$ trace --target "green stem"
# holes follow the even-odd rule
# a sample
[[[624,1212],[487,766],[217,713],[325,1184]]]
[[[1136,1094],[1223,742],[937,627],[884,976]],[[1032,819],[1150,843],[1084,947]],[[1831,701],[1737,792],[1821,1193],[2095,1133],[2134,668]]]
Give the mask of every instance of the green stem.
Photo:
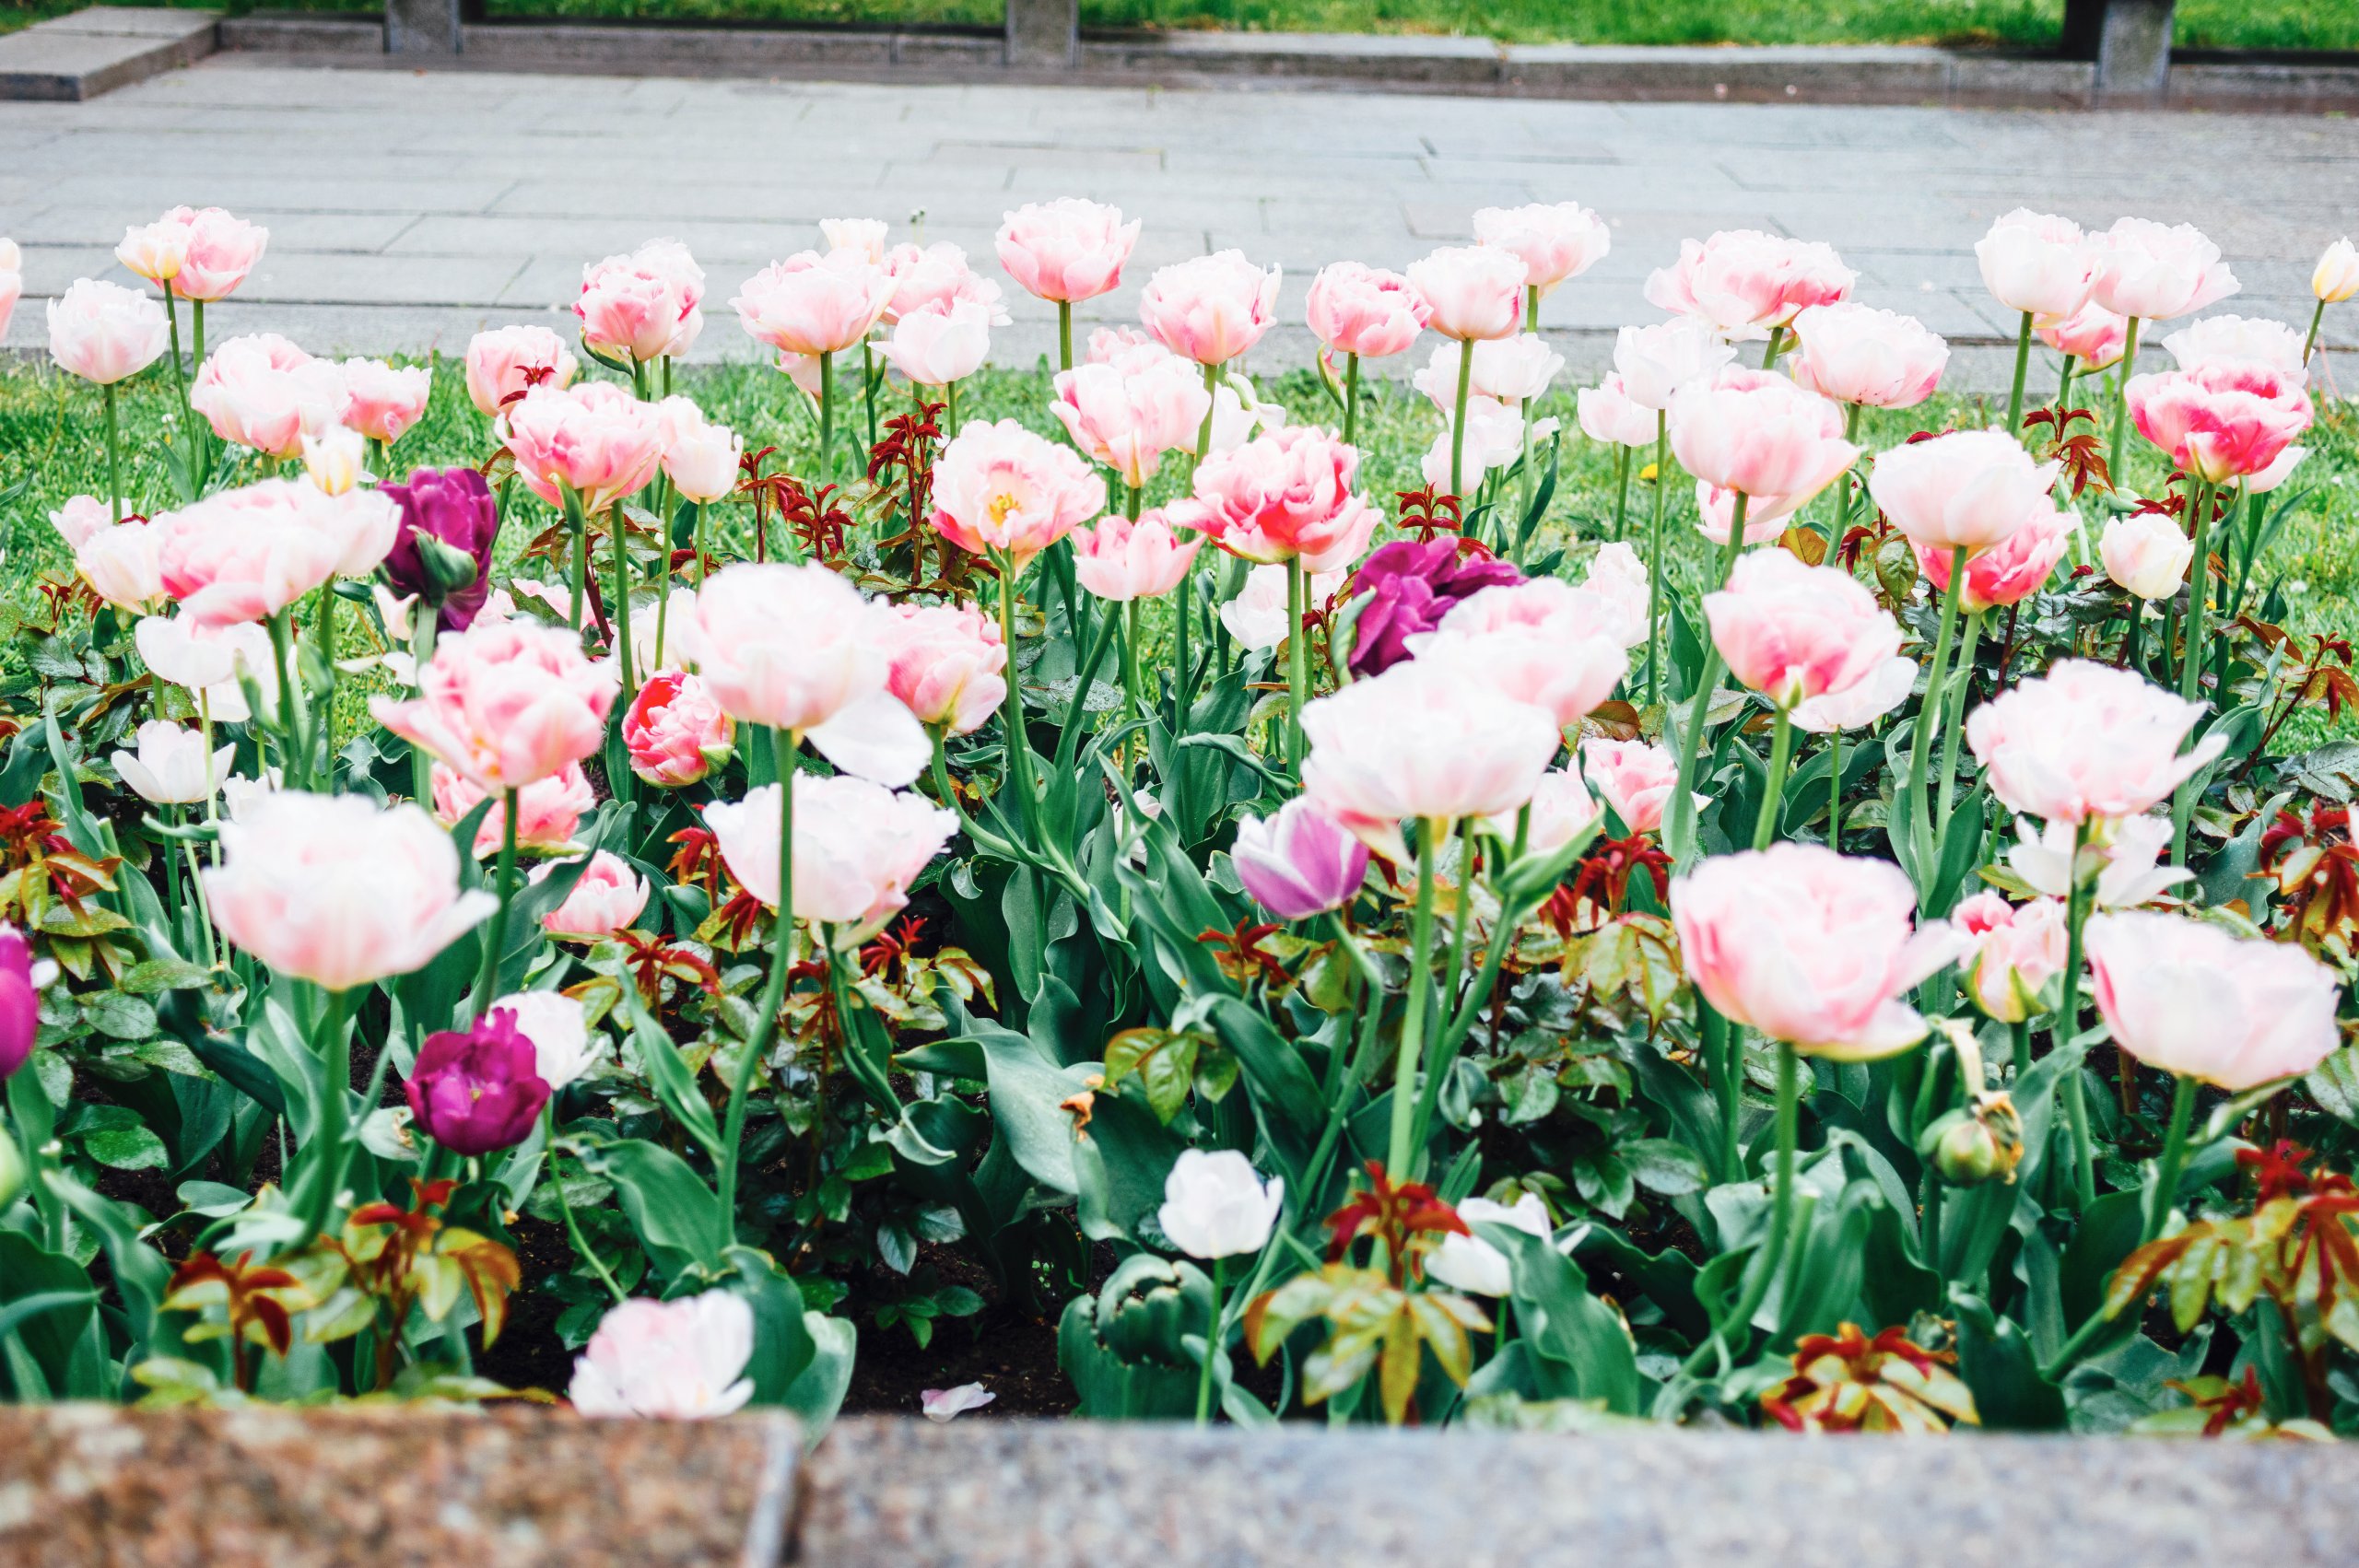
[[[305,1242],[321,1233],[334,1206],[346,1164],[350,1087],[350,1054],[345,1038],[346,993],[327,990],[322,1027],[322,1062],[325,1074],[320,1106],[317,1176],[307,1189],[303,1210],[299,1215]]]
[[[435,653],[439,612],[421,598],[412,608],[411,652],[414,669],[413,690],[422,692],[422,672]],[[430,808],[432,801],[432,755],[424,745],[412,741],[413,800]]]
[[[830,351],[819,354],[820,392],[819,445],[816,464],[816,481],[824,483],[830,473],[834,402],[832,368],[833,355]]]
[[[205,300],[194,298],[192,302],[193,332],[193,343],[192,364],[201,369],[205,355]]]
[[[1627,493],[1630,474],[1632,448],[1626,445],[1616,444],[1616,493],[1614,519],[1612,539],[1617,542],[1622,541],[1625,535]]]
[[[1828,541],[1830,550],[1839,548],[1848,530],[1856,470],[1856,466],[1848,471],[1835,483],[1835,523]],[[1856,445],[1859,427],[1863,410],[1860,404],[1846,404],[1845,422],[1845,439]]]
[[[760,1001],[755,1034],[748,1046],[727,1099],[718,1174],[717,1221],[722,1247],[734,1244],[735,1236],[734,1211],[740,1157],[752,1080],[775,1038],[788,976],[795,959],[796,926],[793,912],[794,755],[800,745],[800,737],[783,729],[771,732],[780,794],[780,888],[774,933],[771,969]]]
[[[1449,825],[1435,819],[1421,819],[1417,825],[1417,883],[1409,956],[1409,990],[1402,1027],[1391,1109],[1387,1168],[1394,1183],[1410,1179],[1418,1067],[1423,1046],[1431,980],[1434,853],[1436,838],[1448,830]]]
[[[1665,820],[1664,844],[1684,870],[1691,869],[1696,854],[1696,808],[1693,792],[1696,766],[1712,697],[1717,692],[1724,668],[1716,645],[1708,638],[1705,642],[1704,661],[1684,734],[1679,766]],[[1716,586],[1725,586],[1743,550],[1749,497],[1741,491],[1736,494],[1728,541],[1722,545]]]
[[[1141,694],[1140,626],[1139,603],[1134,599],[1124,603],[1122,609],[1122,670],[1124,691],[1124,724],[1137,719],[1143,708]]]
[[[2306,367],[2318,340],[2326,301],[2322,298],[2318,301],[2305,340],[2302,362]]]
[[[1766,849],[1775,838],[1791,750],[1792,721],[1789,710],[1780,708],[1776,716],[1763,802],[1756,818],[1752,848],[1756,851]]]
[[[1667,410],[1658,410],[1652,509],[1649,557],[1649,626],[1646,661],[1647,702],[1651,707],[1659,700],[1661,633],[1665,507],[1668,474]]]
[[[1223,1335],[1222,1312],[1225,1291],[1225,1257],[1212,1259],[1213,1289],[1198,1389],[1195,1420],[1198,1426],[1207,1426],[1210,1422],[1214,1359]]]
[[[573,535],[573,554],[569,607],[569,626],[579,635],[582,627],[586,612],[589,568],[588,524],[579,495],[567,485],[561,491],[569,528]]]
[[[1462,338],[1455,397],[1455,408],[1451,427],[1450,465],[1450,491],[1453,496],[1463,497],[1462,462],[1465,418],[1471,390],[1471,379],[1474,348],[1474,340]]]
[[[1457,836],[1459,847],[1457,886],[1451,919],[1451,930],[1441,983],[1435,988],[1431,1007],[1434,1015],[1428,1024],[1428,1038],[1435,1038],[1445,1017],[1455,1011],[1462,971],[1467,933],[1471,921],[1471,896],[1474,855],[1473,836],[1469,824],[1461,823]],[[1428,1071],[1428,1088],[1438,1094],[1439,1060],[1438,1052],[1433,1070]],[[1421,1124],[1417,1129],[1421,1137],[1424,1129]]]
[[[1520,556],[1520,542],[1534,525],[1531,515],[1533,497],[1533,446],[1529,400],[1517,409],[1522,425],[1519,493],[1520,504],[1516,525],[1517,556]],[[1502,521],[1499,539],[1503,545],[1509,543],[1506,526]]]
[[[1060,299],[1057,303],[1059,330],[1060,370],[1070,371],[1074,366],[1072,305],[1069,300]]]
[[[1949,581],[1944,591],[1924,700],[1912,726],[1910,766],[1908,780],[1915,855],[1922,885],[1930,886],[1935,870],[1933,825],[1927,786],[1931,736],[1942,721],[1950,649],[1956,626],[1958,606],[1966,571],[1966,548],[1958,545],[1951,552]]]
[[[1844,766],[1842,732],[1839,727],[1828,731],[1830,766],[1828,783],[1828,825],[1826,842],[1829,848],[1840,850]]]
[[[1940,768],[1939,799],[1936,825],[1937,840],[1946,835],[1953,811],[1957,775],[1957,763],[1963,723],[1974,666],[1983,611],[1977,609],[1967,614],[1946,705],[1945,730]]]
[[[1765,370],[1773,369],[1777,359],[1783,350],[1787,329],[1781,326],[1771,328],[1762,365]]]
[[[1024,721],[1014,616],[1017,570],[1012,557],[1003,551],[994,555],[1000,572],[999,616],[1006,663],[1003,712],[1009,762],[1008,781],[1017,792],[1020,818],[1028,830],[1034,829],[1037,803],[1033,775],[1034,755]]]
[[[1344,400],[1344,415],[1342,438],[1345,444],[1354,444],[1355,439],[1360,370],[1359,355],[1351,352],[1347,357]]]
[[[2159,1238],[2172,1211],[2186,1153],[2188,1136],[2198,1090],[2195,1079],[2175,1074],[2174,1094],[2165,1138],[2143,1217],[2142,1245]]]
[[[2011,1023],[2012,1054],[2014,1082],[2019,1082],[2031,1067],[2031,1025],[2028,1017]]]
[[[2068,1050],[2077,1032],[2080,979],[2083,953],[2083,934],[2095,877],[2083,875],[2081,860],[2091,833],[2085,821],[2076,826],[2070,871],[2071,885],[2068,902],[2068,952],[2062,994],[2054,1027],[2051,1050]],[[2060,1087],[2074,1153],[2074,1182],[2079,1209],[2084,1212],[2095,1200],[2093,1145],[2079,1061],[2071,1060]]]
[[[109,482],[112,510],[112,521],[119,524],[124,516],[124,496],[120,469],[120,443],[116,385],[111,381],[102,387]]]
[[[628,1298],[627,1294],[584,1237],[564,1186],[564,1180],[557,1158],[554,1093],[543,1106],[546,1159],[548,1178],[555,1189],[569,1241],[576,1254],[587,1263],[616,1304]]]
[[[1790,1044],[1778,1042],[1777,1154],[1774,1171],[1770,1235],[1746,1275],[1746,1281],[1737,1305],[1720,1322],[1712,1336],[1691,1354],[1682,1370],[1689,1377],[1699,1374],[1708,1359],[1727,1356],[1725,1336],[1733,1331],[1742,1346],[1752,1316],[1758,1310],[1781,1266],[1791,1224],[1793,1178],[1798,1141],[1799,1091],[1797,1054]]]
[[[1286,755],[1290,767],[1299,778],[1303,757],[1304,739],[1300,720],[1308,690],[1308,666],[1304,622],[1307,582],[1299,555],[1289,556],[1286,566],[1288,602],[1288,681],[1289,701],[1286,727]]]
[[[620,691],[616,711],[627,713],[636,695],[630,621],[630,587],[627,544],[628,524],[623,503],[617,498],[610,511],[614,598],[614,641],[620,676]]]
[[[2210,482],[2198,481],[2191,498],[2194,506],[2193,557],[2189,572],[2187,629],[2178,684],[2182,700],[2197,701],[2206,663],[2207,613],[2210,590],[2209,539],[2215,488]],[[2172,865],[2185,866],[2188,831],[2199,787],[2196,778],[2180,782],[2174,796]],[[2187,743],[2191,747],[2195,741],[2191,733]]]
[[[2076,361],[2075,356],[2064,355],[2062,361],[2055,408],[2058,417],[2056,428],[2060,433],[2062,428],[2062,417],[2069,404],[2070,390],[2074,380]]]
[[[295,790],[307,788],[307,771],[299,738],[302,732],[300,695],[296,684],[288,609],[281,609],[266,618],[279,685],[279,722],[281,730],[281,754],[285,769],[285,787]]]
[[[2022,312],[2009,406],[2008,431],[2019,439],[2022,427],[2023,404],[2034,323],[2033,312],[2027,310]]]
[[[1203,384],[1208,399],[1206,411],[1200,424],[1194,454],[1195,464],[1199,466],[1209,454],[1209,447],[1216,405],[1217,381],[1217,367],[1208,364],[1203,367]]]
[[[1537,285],[1527,285],[1524,332],[1537,333],[1540,329],[1540,306],[1542,295]]]
[[[510,910],[514,892],[519,825],[519,789],[511,786],[504,789],[502,842],[497,865],[498,912],[487,928],[472,1002],[472,1013],[480,1018],[493,1000],[500,959],[506,943]]]
[[[2116,404],[2112,415],[2108,458],[2108,471],[2117,488],[2124,484],[2123,457],[2128,418],[2126,386],[2132,374],[2138,349],[2141,322],[2133,316],[2127,320],[2124,346],[2116,380]]]

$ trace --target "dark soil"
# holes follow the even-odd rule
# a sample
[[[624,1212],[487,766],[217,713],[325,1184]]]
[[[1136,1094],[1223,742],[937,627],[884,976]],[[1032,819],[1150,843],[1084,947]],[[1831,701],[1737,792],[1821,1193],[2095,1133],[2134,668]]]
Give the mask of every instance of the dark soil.
[[[994,1402],[970,1414],[974,1417],[1031,1417],[1068,1415],[1075,1404],[1074,1389],[1057,1363],[1055,1323],[1029,1317],[1013,1308],[989,1307],[973,1317],[941,1322],[929,1347],[920,1349],[903,1327],[882,1331],[866,1322],[861,1323],[859,1353],[843,1409],[846,1413],[918,1414],[922,1391],[978,1383],[996,1397]]]
[[[510,1225],[525,1287],[509,1296],[509,1316],[498,1340],[487,1349],[482,1345],[480,1326],[468,1331],[476,1373],[514,1389],[537,1388],[562,1395],[572,1375],[573,1356],[557,1335],[556,1325],[566,1303],[536,1285],[573,1266],[574,1255],[560,1225],[521,1216]]]

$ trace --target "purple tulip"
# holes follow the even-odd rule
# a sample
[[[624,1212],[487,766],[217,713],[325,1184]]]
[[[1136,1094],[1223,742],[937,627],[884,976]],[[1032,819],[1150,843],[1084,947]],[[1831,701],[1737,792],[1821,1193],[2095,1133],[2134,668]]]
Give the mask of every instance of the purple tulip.
[[[478,1020],[473,1030],[440,1032],[428,1036],[405,1088],[416,1124],[437,1142],[460,1154],[479,1155],[516,1145],[527,1136],[552,1091],[537,1071],[536,1050],[532,1041],[517,1029],[514,1011],[497,1007]]]
[[[418,594],[425,603],[439,606],[438,626],[446,631],[466,631],[487,599],[489,568],[499,525],[498,509],[483,476],[472,468],[455,467],[443,470],[415,469],[407,485],[381,485],[381,492],[397,501],[403,513],[398,535],[384,565],[396,592]]]
[[[1405,638],[1436,628],[1450,608],[1485,588],[1520,583],[1523,575],[1509,562],[1486,555],[1460,555],[1457,541],[1441,537],[1426,542],[1399,541],[1380,546],[1362,564],[1352,584],[1352,593],[1374,592],[1357,619],[1349,667],[1356,675],[1372,676],[1411,657]]]
[[[0,1081],[9,1077],[29,1059],[39,1027],[38,989],[29,945],[22,933],[12,925],[0,925]]]
[[[1304,797],[1295,798],[1271,818],[1241,820],[1230,855],[1245,890],[1280,919],[1294,920],[1342,907],[1357,894],[1366,874],[1369,850],[1339,822]]]

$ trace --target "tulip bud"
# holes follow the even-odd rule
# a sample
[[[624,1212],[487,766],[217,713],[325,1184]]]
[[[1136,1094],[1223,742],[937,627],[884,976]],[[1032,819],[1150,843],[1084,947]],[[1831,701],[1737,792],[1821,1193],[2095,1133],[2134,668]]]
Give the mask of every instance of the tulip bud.
[[[1980,1094],[1971,1107],[1954,1108],[1931,1125],[1919,1141],[1919,1150],[1929,1149],[1935,1168],[1945,1181],[1957,1186],[1973,1186],[1997,1177],[2011,1182],[2023,1153],[2021,1119],[2007,1094]]]
[[[2314,294],[2322,304],[2343,303],[2359,292],[2359,250],[2347,239],[2340,239],[2327,248],[2315,269],[2312,283]]]
[[[340,496],[351,491],[364,475],[365,443],[358,432],[337,426],[318,435],[305,434],[299,438],[306,474],[315,486],[328,496]]]
[[[6,1210],[26,1188],[28,1170],[14,1137],[0,1136],[0,1210]]]

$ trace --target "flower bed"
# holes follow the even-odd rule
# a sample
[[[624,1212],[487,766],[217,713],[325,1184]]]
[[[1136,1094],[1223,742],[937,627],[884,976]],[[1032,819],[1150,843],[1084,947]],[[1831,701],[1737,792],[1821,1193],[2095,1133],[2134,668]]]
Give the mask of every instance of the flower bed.
[[[1667,321],[1625,331],[1606,380],[1544,416],[1562,362],[1532,328],[1608,242],[1576,206],[1477,214],[1479,239],[1392,274],[1339,263],[1303,297],[1320,362],[1272,391],[1237,369],[1279,310],[1281,277],[1232,251],[1158,272],[1133,329],[1073,341],[1070,306],[1117,287],[1139,223],[1069,201],[1009,214],[1000,268],[1061,312],[1065,367],[1047,381],[983,369],[1004,291],[957,251],[843,219],[728,301],[784,374],[675,375],[706,320],[704,273],[671,240],[585,268],[576,342],[529,325],[479,334],[458,367],[322,360],[274,334],[205,345],[203,306],[235,292],[267,238],[227,213],[180,211],[127,234],[118,257],[155,292],[84,280],[49,307],[59,426],[17,496],[91,476],[51,518],[73,562],[17,601],[9,649],[0,1028],[10,1137],[0,1144],[0,1369],[18,1399],[563,1398],[594,1415],[880,1408],[1565,1428],[1700,1418],[1810,1430],[2128,1429],[2329,1437],[2353,1420],[2355,1058],[2344,987],[2359,907],[2348,645],[2286,573],[2295,540],[2346,524],[2347,414],[2321,420],[2306,381],[2317,329],[2200,313],[2236,283],[2194,229],[2006,216],[1978,249],[1988,285],[2024,326],[2006,413],[1935,397],[1948,349],[1914,321],[1849,302],[1854,276],[1829,248],[1738,231],[1688,243],[1647,286]],[[2320,262],[2318,311],[2359,290],[2344,244]],[[1414,398],[1362,370],[1408,355]],[[2177,368],[2131,373],[2142,334]]]

